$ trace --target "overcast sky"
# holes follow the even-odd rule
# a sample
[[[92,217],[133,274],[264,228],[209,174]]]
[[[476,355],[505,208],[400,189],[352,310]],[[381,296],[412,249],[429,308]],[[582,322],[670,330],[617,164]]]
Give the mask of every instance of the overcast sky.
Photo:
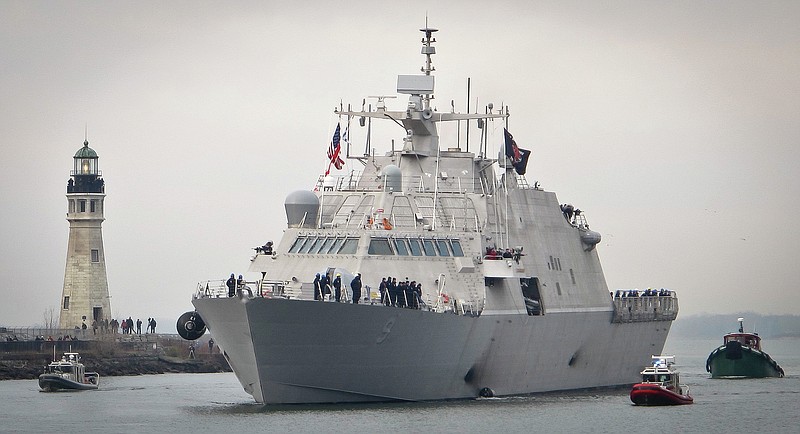
[[[800,291],[797,286],[800,197],[800,25],[800,1],[488,1],[206,2],[46,2],[0,1],[0,138],[2,149],[0,225],[0,327],[42,324],[45,310],[60,307],[68,234],[66,187],[74,153],[83,145],[85,127],[106,182],[104,245],[114,317],[157,317],[169,326],[187,309],[197,281],[246,272],[253,246],[279,239],[285,226],[284,199],[291,191],[310,188],[325,165],[325,152],[337,118],[332,111],[341,101],[359,106],[364,96],[394,94],[397,74],[417,74],[425,59],[418,53],[426,14],[437,39],[435,105],[441,110],[466,108],[466,79],[471,77],[473,102],[510,106],[510,129],[521,147],[533,150],[527,178],[585,211],[591,227],[604,236],[598,250],[610,288],[668,287],[679,292],[681,315],[754,311],[766,314],[797,314],[800,310]],[[376,137],[401,139],[397,126],[377,125]],[[387,140],[372,141],[381,152],[390,149]],[[389,108],[404,108],[404,98],[390,101]],[[452,143],[456,135],[443,130],[443,141]],[[354,142],[363,144],[363,130],[353,133]]]

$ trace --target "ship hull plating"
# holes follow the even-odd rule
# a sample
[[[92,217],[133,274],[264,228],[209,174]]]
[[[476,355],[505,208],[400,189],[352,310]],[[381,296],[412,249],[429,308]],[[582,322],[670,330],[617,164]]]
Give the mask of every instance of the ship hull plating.
[[[262,404],[437,400],[477,397],[482,388],[488,387],[498,396],[562,390],[629,385],[637,381],[637,371],[643,360],[661,351],[671,323],[667,321],[628,323],[611,323],[611,310],[557,313],[540,316],[521,314],[466,316],[409,309],[340,303],[261,298],[246,299],[204,298],[193,302],[228,359],[244,389]]]

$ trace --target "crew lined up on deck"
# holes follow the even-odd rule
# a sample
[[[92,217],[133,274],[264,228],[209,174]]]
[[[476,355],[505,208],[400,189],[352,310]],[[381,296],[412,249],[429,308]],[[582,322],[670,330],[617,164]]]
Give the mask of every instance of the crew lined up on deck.
[[[397,279],[390,276],[383,278],[379,286],[381,297],[381,303],[387,306],[402,307],[414,309],[419,309],[424,303],[422,300],[422,284],[415,281],[409,281],[408,276],[404,281],[402,280],[398,283]]]
[[[313,282],[314,290],[314,300],[321,301],[330,300],[333,292],[333,298],[335,302],[342,302],[342,284],[341,273],[337,273],[331,282],[327,274],[321,273],[317,273]],[[360,273],[356,273],[356,276],[350,281],[350,287],[353,295],[352,300],[353,304],[359,304],[361,297],[361,291],[362,285]],[[345,292],[345,298],[347,297]]]
[[[396,278],[389,277],[383,278],[379,286],[381,304],[388,306],[418,309],[425,304],[422,300],[422,284],[408,279],[398,282]],[[331,300],[337,302],[342,302],[342,292],[341,273],[337,273],[332,281],[326,273],[317,273],[313,282],[314,290],[314,300],[321,301]],[[363,284],[360,273],[356,273],[349,286],[352,292],[352,303],[357,304],[361,301]],[[363,299],[368,301],[369,288],[367,285],[367,296]]]
[[[639,297],[652,296],[671,296],[673,291],[666,289],[662,288],[659,290],[648,288],[642,292],[637,289],[629,290],[617,290],[613,298]]]

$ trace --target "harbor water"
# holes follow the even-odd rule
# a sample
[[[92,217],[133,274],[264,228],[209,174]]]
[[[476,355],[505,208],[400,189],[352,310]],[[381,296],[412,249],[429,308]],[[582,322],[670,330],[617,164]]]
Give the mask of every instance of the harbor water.
[[[237,433],[256,432],[362,433],[409,432],[415,433],[562,432],[576,433],[665,432],[728,433],[735,432],[797,433],[800,420],[797,410],[800,397],[800,338],[765,339],[764,349],[786,370],[786,378],[724,380],[711,378],[705,370],[705,358],[722,340],[686,340],[669,337],[664,353],[676,355],[677,366],[695,401],[693,405],[666,407],[638,407],[631,404],[627,388],[541,394],[532,396],[436,402],[367,404],[264,406],[256,403],[244,392],[233,374],[172,374],[102,378],[98,391],[40,393],[36,380],[0,381],[0,432],[81,432],[114,433],[156,432],[184,433],[221,432]]]

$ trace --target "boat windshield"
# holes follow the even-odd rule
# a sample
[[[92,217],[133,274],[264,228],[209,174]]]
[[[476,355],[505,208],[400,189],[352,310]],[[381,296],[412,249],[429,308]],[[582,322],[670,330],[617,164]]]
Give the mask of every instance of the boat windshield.
[[[70,373],[74,370],[72,366],[63,365],[55,365],[53,366],[49,366],[49,371],[52,373]]]

